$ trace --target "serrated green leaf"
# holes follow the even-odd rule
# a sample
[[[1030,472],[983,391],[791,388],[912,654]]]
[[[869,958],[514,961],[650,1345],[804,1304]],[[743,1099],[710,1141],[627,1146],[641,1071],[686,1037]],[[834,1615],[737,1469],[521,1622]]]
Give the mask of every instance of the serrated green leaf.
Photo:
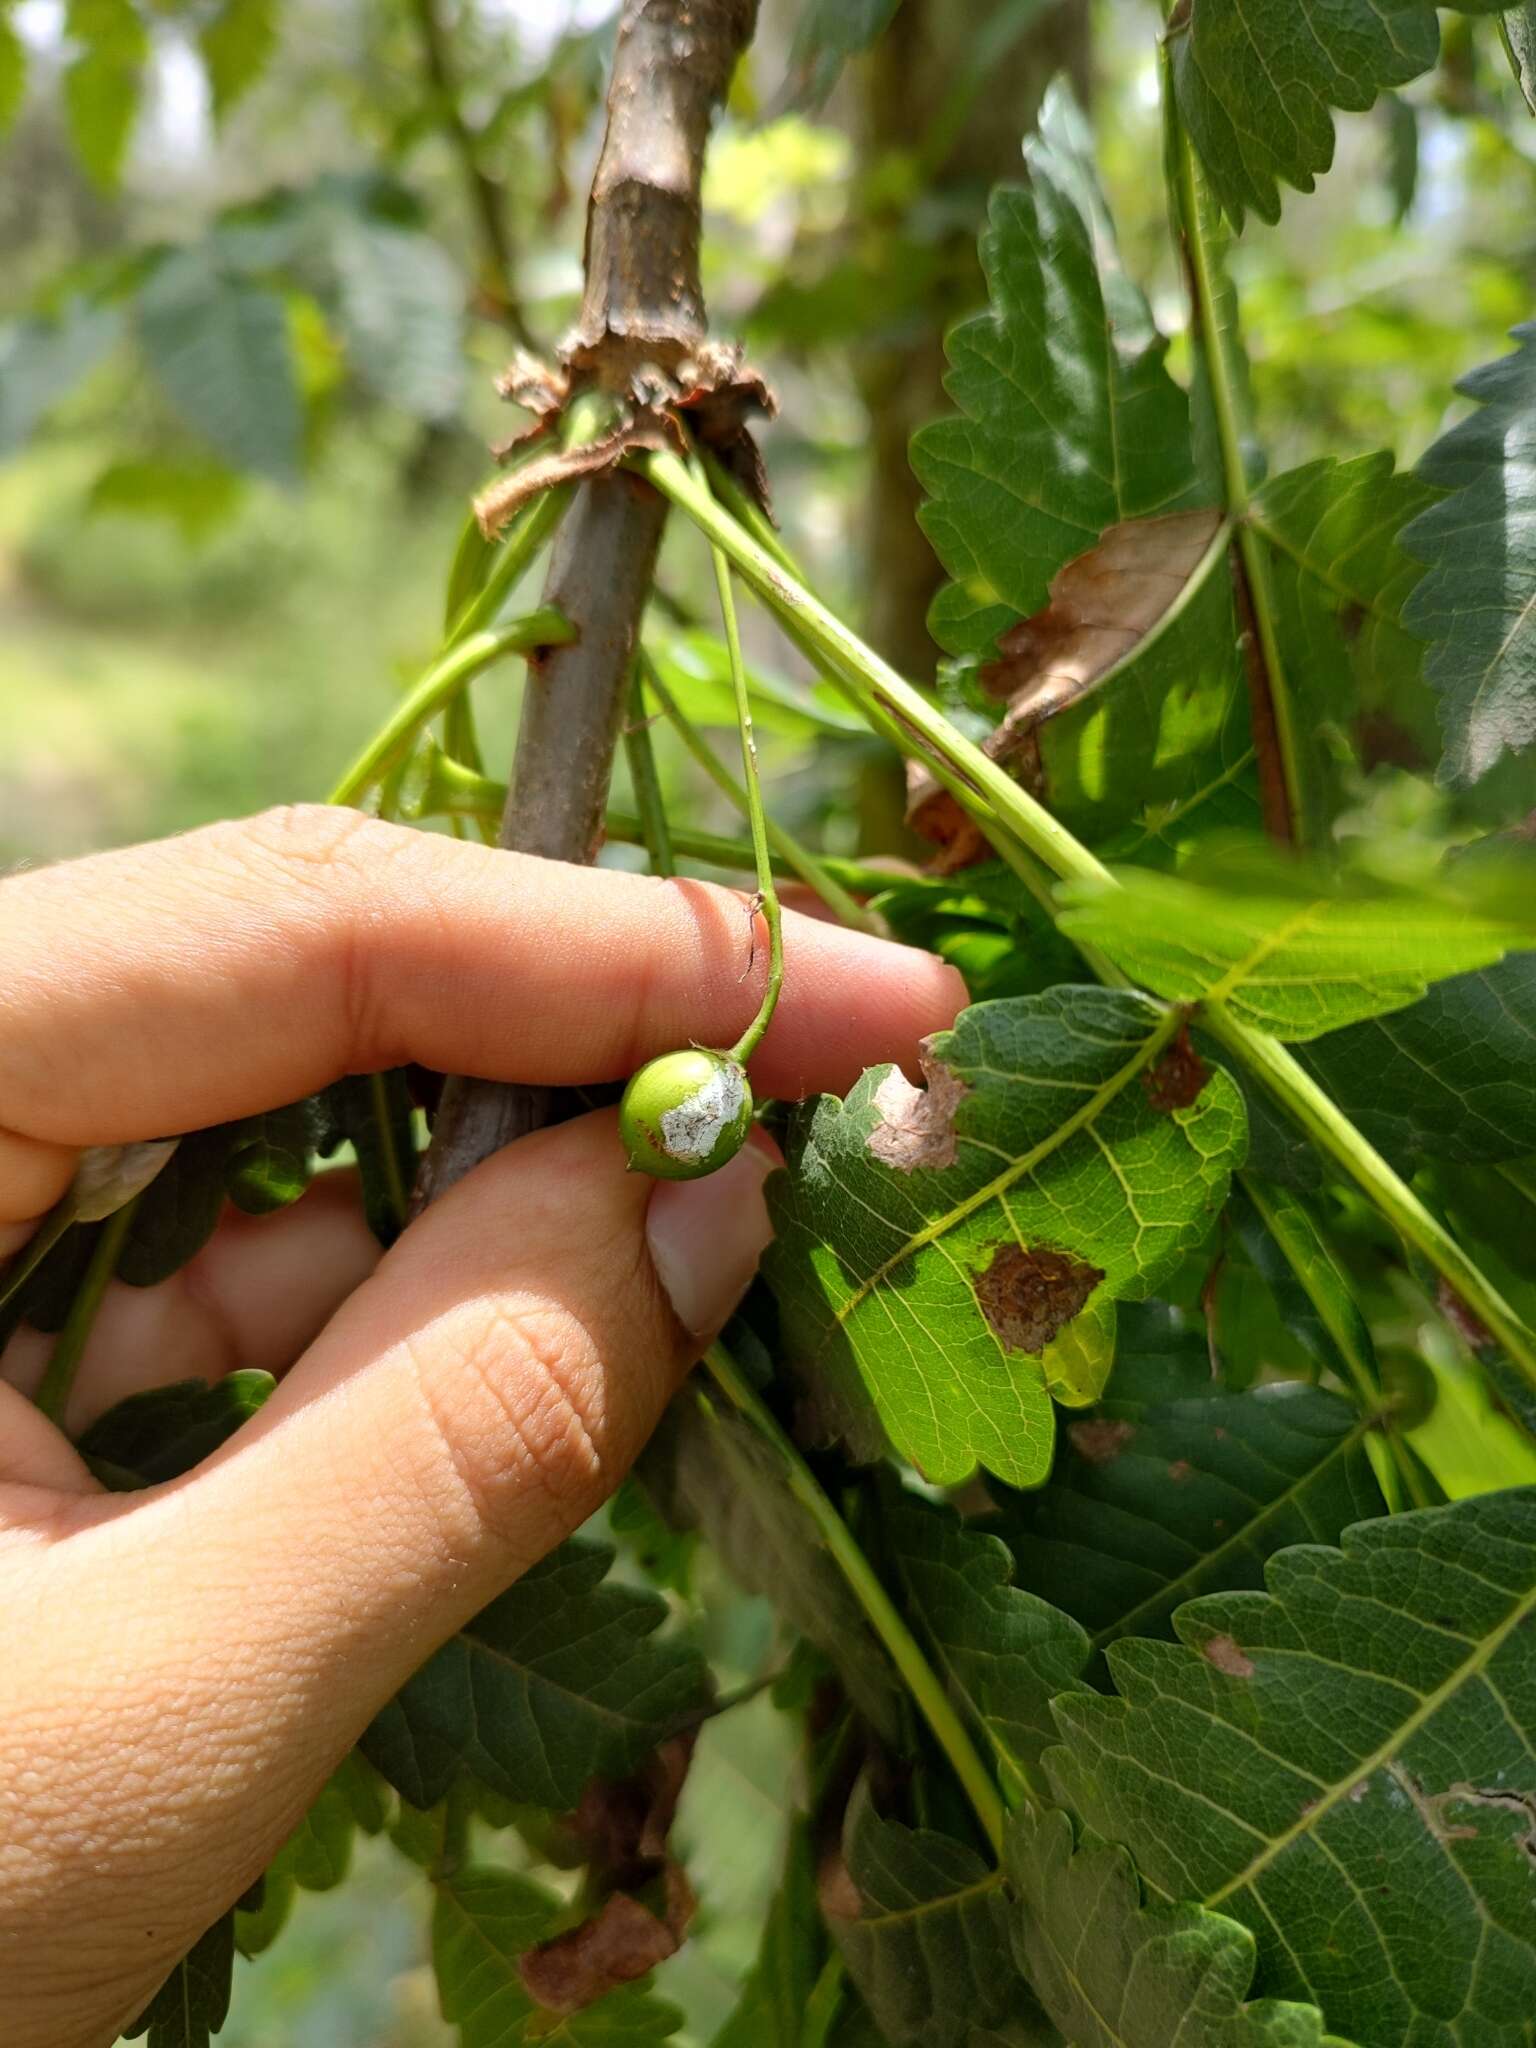
[[[26,49],[8,13],[0,13],[0,140],[4,137],[18,114],[25,98],[28,66]]]
[[[1240,1099],[1225,1073],[1186,1070],[1182,1105],[1158,1092],[1179,1022],[1136,994],[1064,986],[1038,996],[976,1006],[931,1043],[928,1092],[914,1091],[892,1067],[868,1072],[843,1104],[826,1097],[792,1129],[789,1174],[770,1185],[778,1236],[765,1267],[781,1301],[786,1354],[836,1425],[867,1441],[873,1415],[896,1447],[936,1484],[957,1484],[980,1463],[1014,1484],[1034,1484],[1048,1470],[1053,1432],[1050,1345],[1085,1306],[1146,1295],[1209,1230],[1245,1141]]]
[[[1518,921],[1501,902],[1480,908],[1476,897],[1334,882],[1320,873],[1238,846],[1219,855],[1212,851],[1178,877],[1121,867],[1111,883],[1075,882],[1060,885],[1061,926],[1074,939],[1099,947],[1138,983],[1176,1002],[1219,1001],[1240,1020],[1283,1041],[1307,1040],[1412,1003],[1435,981],[1490,964],[1530,940],[1536,919]]]
[[[999,1494],[1000,1512],[989,1524],[1014,1554],[1018,1581],[1059,1605],[1088,1631],[1095,1679],[1102,1682],[1104,1649],[1122,1636],[1168,1636],[1174,1611],[1197,1594],[1261,1586],[1265,1560],[1287,1544],[1335,1541],[1346,1527],[1384,1507],[1365,1446],[1368,1425],[1344,1399],[1302,1382],[1279,1382],[1233,1394],[1212,1378],[1204,1333],[1146,1319],[1132,1332],[1105,1398],[1089,1416],[1068,1425],[1064,1447],[1047,1485],[1033,1493]]]
[[[955,653],[989,651],[1000,632],[1044,608],[1051,577],[1115,523],[1173,510],[1197,500],[1186,399],[1163,367],[1164,348],[1140,294],[1119,269],[1081,124],[1059,92],[1042,115],[1042,133],[1025,143],[1030,185],[995,189],[980,250],[989,288],[990,309],[950,332],[947,389],[960,414],[922,429],[912,443],[912,463],[928,495],[921,522],[954,583],[939,594],[929,622],[940,644]]]
[[[462,1769],[514,1802],[571,1810],[591,1776],[623,1777],[660,1741],[695,1719],[710,1703],[708,1670],[694,1648],[654,1637],[668,1610],[654,1595],[604,1581],[613,1552],[573,1538],[540,1562],[436,1652],[368,1728],[360,1744],[363,1754],[406,1799],[420,1808],[436,1804]]]
[[[1002,1871],[989,1868],[974,1848],[931,1829],[914,1829],[876,1814],[866,1783],[861,1782],[850,1802],[843,1832],[843,1859],[857,1899],[847,1895],[847,1884],[823,1884],[823,1902],[829,1925],[849,1975],[884,2036],[897,2047],[964,2048],[969,2027],[997,2024],[1030,2004],[1029,1992],[1011,1965]]]
[[[1479,408],[1435,443],[1419,464],[1419,477],[1452,493],[1419,516],[1401,535],[1403,549],[1428,568],[1405,608],[1405,624],[1433,644],[1425,662],[1425,678],[1437,697],[1445,745],[1441,778],[1462,787],[1477,782],[1507,752],[1520,753],[1536,742],[1536,326],[1535,322],[1513,329],[1517,351],[1471,372],[1456,388]]]
[[[1016,1781],[1031,1782],[1042,1749],[1056,1738],[1048,1704],[1054,1695],[1078,1687],[1089,1650],[1086,1634],[1066,1613],[1013,1583],[1013,1558],[998,1536],[968,1526],[947,1506],[929,1502],[891,1483],[882,1489],[879,1522],[884,1557],[900,1591],[905,1612],[926,1643],[935,1666],[957,1704],[983,1730],[1006,1772]]]
[[[1272,583],[1287,666],[1312,740],[1334,733],[1336,752],[1380,722],[1408,730],[1431,758],[1437,749],[1432,701],[1421,677],[1424,644],[1404,628],[1403,611],[1424,571],[1397,543],[1401,528],[1436,501],[1438,493],[1418,476],[1395,472],[1390,453],[1339,462],[1330,457],[1270,479],[1260,489],[1248,515],[1270,548]]]
[[[198,45],[207,75],[215,123],[219,123],[267,67],[277,45],[279,0],[224,0],[217,12],[198,31]]]
[[[123,2039],[133,2040],[147,2034],[147,2048],[206,2048],[228,2016],[234,1955],[233,1913],[225,1913],[208,1929],[167,1978],[145,2011],[124,2032]]]
[[[642,1465],[647,1485],[658,1491],[672,1523],[698,1528],[741,1586],[769,1600],[786,1621],[832,1660],[853,1703],[889,1738],[898,1732],[900,1694],[883,1648],[816,1530],[786,1486],[783,1464],[769,1445],[731,1410],[703,1397],[674,1403]]]
[[[214,239],[177,249],[155,268],[138,296],[137,327],[146,359],[171,405],[229,467],[292,484],[299,474],[302,414],[286,303],[276,292],[252,280],[224,260]]]
[[[1297,7],[1292,0],[1180,0],[1170,19],[1168,42],[1178,107],[1222,207],[1238,227],[1249,207],[1270,223],[1280,218],[1279,180],[1307,193],[1333,160],[1334,110],[1365,111],[1385,87],[1401,85],[1431,68],[1439,52],[1439,31],[1434,0],[1330,0],[1320,7]],[[1497,13],[1504,0],[1462,0],[1462,12]]]
[[[1265,1592],[1208,1595],[1178,1613],[1179,1645],[1123,1640],[1109,1654],[1119,1699],[1075,1694],[1056,1703],[1065,1746],[1046,1757],[1061,1794],[1097,1834],[1124,1844],[1153,1885],[1241,1920],[1257,1941],[1260,1988],[1277,1996],[1312,1999],[1363,2048],[1522,2048],[1529,2037],[1536,1953],[1536,1488],[1359,1524],[1345,1533],[1341,1550],[1303,1545],[1268,1560]]]
[[[276,1385],[272,1374],[258,1369],[239,1369],[212,1383],[192,1378],[127,1396],[90,1425],[76,1445],[109,1489],[120,1491],[153,1485],[181,1475],[209,1456],[264,1404]]]
[[[131,0],[69,0],[65,21],[65,36],[76,49],[63,74],[63,99],[72,142],[84,168],[97,185],[108,192],[116,187],[141,100],[144,67],[148,56],[148,36]]]
[[[381,399],[425,420],[446,420],[456,415],[463,395],[464,280],[442,247],[427,234],[373,217],[337,211],[331,231],[330,250],[336,278],[338,315],[347,350],[364,381]]]
[[[1253,1982],[1254,1942],[1244,1927],[1192,1905],[1144,1901],[1136,1870],[1122,1849],[1090,1841],[1074,1851],[1072,1822],[1065,1813],[1024,1809],[1009,1822],[1007,1871],[1020,1908],[1012,1926],[1015,1955],[1047,2011],[1076,2048],[1247,2048],[1349,2048],[1324,2031],[1323,2018],[1315,2009],[1266,1999],[1245,2003]]]
[[[1296,1055],[1370,1142],[1401,1167],[1412,1167],[1423,1155],[1471,1163],[1511,1159],[1536,1149],[1536,953],[1515,953],[1488,968],[1442,981],[1411,1007],[1316,1038]]]
[[[444,2019],[457,2028],[462,2048],[515,2048],[518,2043],[538,2041],[542,2048],[644,2048],[672,2037],[681,2023],[683,2014],[637,1987],[625,1987],[575,2014],[561,2018],[536,2006],[524,1989],[517,1967],[519,1957],[552,1931],[561,1909],[560,1900],[523,1877],[471,1866],[438,1883],[432,1930],[433,1963]]]
[[[116,307],[90,305],[74,299],[57,316],[25,318],[0,325],[0,456],[9,455],[26,443],[54,406],[99,365],[123,334],[122,315]]]

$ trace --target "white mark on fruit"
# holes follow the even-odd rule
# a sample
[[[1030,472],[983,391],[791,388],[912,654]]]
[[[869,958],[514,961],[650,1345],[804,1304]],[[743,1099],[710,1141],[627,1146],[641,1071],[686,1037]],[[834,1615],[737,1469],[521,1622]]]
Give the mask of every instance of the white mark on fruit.
[[[732,1062],[721,1062],[699,1088],[672,1109],[662,1113],[659,1119],[663,1149],[674,1159],[690,1161],[708,1158],[725,1130],[739,1118],[745,1099],[744,1071]]]

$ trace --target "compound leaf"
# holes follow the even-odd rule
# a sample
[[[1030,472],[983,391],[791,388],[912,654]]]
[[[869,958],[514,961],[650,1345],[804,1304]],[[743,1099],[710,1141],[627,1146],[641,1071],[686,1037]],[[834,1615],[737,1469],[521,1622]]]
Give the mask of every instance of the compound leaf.
[[[660,1599],[632,1588],[603,1582],[614,1553],[605,1547],[573,1539],[563,1544],[470,1621],[421,1668],[369,1727],[360,1745],[365,1756],[409,1802],[423,1808],[436,1804],[462,1769],[513,1802],[573,1809],[588,1778],[625,1776],[660,1741],[697,1717],[710,1701],[707,1668],[695,1649],[653,1636],[668,1611]]]
[[[1529,2040],[1536,1947],[1536,1489],[1523,1489],[1363,1523],[1345,1532],[1340,1550],[1308,1544],[1281,1552],[1266,1564],[1267,1591],[1211,1594],[1179,1610],[1177,1644],[1124,1639],[1108,1655],[1119,1698],[1074,1693],[1055,1703],[1065,1745],[1045,1758],[1060,1793],[1095,1833],[1124,1845],[1153,1886],[1241,1920],[1256,1940],[1262,1990],[1314,2002],[1362,2048],[1451,2048],[1460,2041],[1515,2048]]]
[[[936,600],[930,623],[940,643],[954,653],[987,651],[1001,632],[1046,606],[1051,577],[1116,523],[1176,510],[1196,497],[1187,398],[1166,372],[1164,349],[1144,301],[1117,266],[1108,218],[1096,186],[1080,116],[1058,92],[1043,110],[1040,133],[1024,145],[1031,183],[995,189],[980,247],[991,305],[950,332],[947,387],[959,414],[922,429],[912,443],[912,463],[928,494],[921,521],[953,582]]]
[[[1444,744],[1441,779],[1462,786],[1477,782],[1507,752],[1518,754],[1536,742],[1536,323],[1514,329],[1516,352],[1474,371],[1456,386],[1479,407],[1433,445],[1418,467],[1421,478],[1452,493],[1423,513],[1401,534],[1403,548],[1428,567],[1404,611],[1408,627],[1432,643],[1425,665],[1425,679],[1438,697]]]
[[[959,1483],[979,1462],[1015,1485],[1037,1482],[1049,1467],[1053,1429],[1050,1386],[1081,1402],[1084,1373],[1106,1374],[1113,1349],[1113,1300],[1144,1296],[1209,1229],[1245,1143],[1241,1102],[1229,1078],[1175,1044],[1180,1022],[1133,993],[1064,986],[1035,996],[977,1005],[929,1043],[926,1093],[888,1067],[868,1072],[843,1104],[830,1097],[800,1116],[791,1135],[789,1175],[773,1184],[778,1237],[766,1268],[780,1298],[787,1360],[808,1380],[828,1422],[869,1443],[873,1417],[900,1452],[937,1484]]]
[[[1488,965],[1531,939],[1536,922],[1507,903],[1454,891],[1409,890],[1341,883],[1305,868],[1270,860],[1257,849],[1238,848],[1202,856],[1178,877],[1121,867],[1111,883],[1073,882],[1061,885],[1062,927],[1072,938],[1098,946],[1141,985],[1177,1002],[1219,1001],[1241,1020],[1282,1040],[1305,1040],[1410,1004],[1438,979]]]
[[[909,1619],[915,1623],[953,1697],[985,1733],[1004,1767],[1017,1780],[1029,1780],[1042,1749],[1056,1738],[1048,1703],[1055,1694],[1077,1687],[1089,1647],[1083,1629],[1058,1608],[1013,1584],[1013,1562],[1004,1541],[966,1524],[946,1505],[929,1502],[893,1483],[882,1490],[880,1520],[883,1553]]]
[[[1345,1400],[1303,1382],[1278,1382],[1233,1394],[1212,1378],[1204,1333],[1151,1326],[1129,1338],[1105,1396],[1091,1413],[1068,1424],[1064,1448],[1046,1486],[1032,1493],[999,1494],[1000,1512],[988,1525],[1008,1543],[1020,1583],[1049,1596],[1086,1629],[1098,1679],[1106,1646],[1124,1635],[1168,1636],[1174,1610],[1199,1593],[1260,1586],[1266,1558],[1287,1544],[1335,1541],[1347,1525],[1384,1509],[1366,1449],[1368,1425]]]
[[[1012,1925],[1015,1955],[1050,2016],[1076,2048],[1252,2048],[1349,2048],[1323,2032],[1324,2021],[1315,2008],[1266,1999],[1244,2003],[1253,1979],[1255,1948],[1248,1931],[1228,1919],[1189,1904],[1143,1903],[1137,1872],[1122,1849],[1088,1841],[1074,1851],[1072,1820],[1064,1813],[1025,1808],[1010,1822],[1005,1865],[1019,1908]]]

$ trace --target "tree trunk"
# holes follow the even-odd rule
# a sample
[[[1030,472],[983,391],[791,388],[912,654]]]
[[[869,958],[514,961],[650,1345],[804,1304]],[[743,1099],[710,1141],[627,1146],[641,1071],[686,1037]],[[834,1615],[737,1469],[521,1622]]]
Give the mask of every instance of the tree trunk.
[[[926,613],[943,575],[915,517],[922,498],[906,453],[912,432],[943,410],[944,330],[986,297],[975,246],[991,185],[1021,175],[1020,146],[1052,77],[1062,71],[1086,99],[1089,67],[1088,0],[1062,0],[1035,27],[1020,36],[978,85],[934,179],[924,187],[925,205],[955,216],[928,293],[911,311],[910,331],[859,353],[856,368],[871,424],[871,461],[866,512],[866,637],[899,671],[923,682],[932,676],[936,652],[926,628]],[[865,69],[860,145],[865,175],[891,152],[912,151],[929,135],[986,27],[1016,5],[1016,0],[903,0],[889,29],[875,46]]]
[[[607,125],[588,204],[585,297],[568,361],[577,379],[623,393],[648,365],[674,370],[707,336],[706,312],[700,280],[700,185],[710,125],[755,27],[758,0],[627,0],[620,23],[607,100]],[[560,606],[577,630],[577,639],[532,663],[501,837],[503,847],[586,864],[595,857],[632,661],[665,516],[664,501],[637,477],[612,473],[581,484],[553,548],[544,601]],[[553,1090],[453,1077],[445,1085],[415,1197],[419,1209],[499,1147],[551,1120],[557,1106]]]

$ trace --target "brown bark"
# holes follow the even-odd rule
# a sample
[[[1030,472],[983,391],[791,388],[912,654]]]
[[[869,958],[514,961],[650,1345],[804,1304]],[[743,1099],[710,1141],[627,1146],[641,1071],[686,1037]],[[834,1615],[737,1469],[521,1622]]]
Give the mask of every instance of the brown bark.
[[[586,292],[569,361],[576,376],[627,391],[648,362],[673,371],[706,336],[706,314],[700,281],[700,185],[710,124],[755,26],[758,0],[627,0],[620,23],[608,96],[607,126],[588,203]],[[501,837],[503,847],[588,864],[595,856],[632,659],[666,512],[662,500],[637,478],[616,473],[581,484],[553,551],[544,593],[577,627],[577,639],[532,664]],[[416,1191],[418,1209],[510,1140],[550,1121],[559,1112],[553,1090],[454,1077],[445,1086]]]
[[[1087,0],[1064,0],[1017,40],[973,96],[936,176],[924,186],[925,198],[937,207],[957,207],[962,218],[942,249],[923,302],[912,309],[912,331],[859,354],[859,380],[871,423],[871,463],[865,519],[867,580],[866,633],[871,642],[898,670],[922,680],[931,677],[937,652],[927,632],[926,614],[943,574],[915,517],[922,498],[906,452],[913,431],[945,410],[943,333],[955,319],[985,302],[985,288],[975,250],[988,192],[999,181],[1022,176],[1020,148],[1052,76],[1064,71],[1081,97],[1087,96],[1089,43]],[[864,78],[862,153],[867,168],[891,151],[910,150],[929,134],[978,37],[1014,0],[906,0],[871,53]]]

